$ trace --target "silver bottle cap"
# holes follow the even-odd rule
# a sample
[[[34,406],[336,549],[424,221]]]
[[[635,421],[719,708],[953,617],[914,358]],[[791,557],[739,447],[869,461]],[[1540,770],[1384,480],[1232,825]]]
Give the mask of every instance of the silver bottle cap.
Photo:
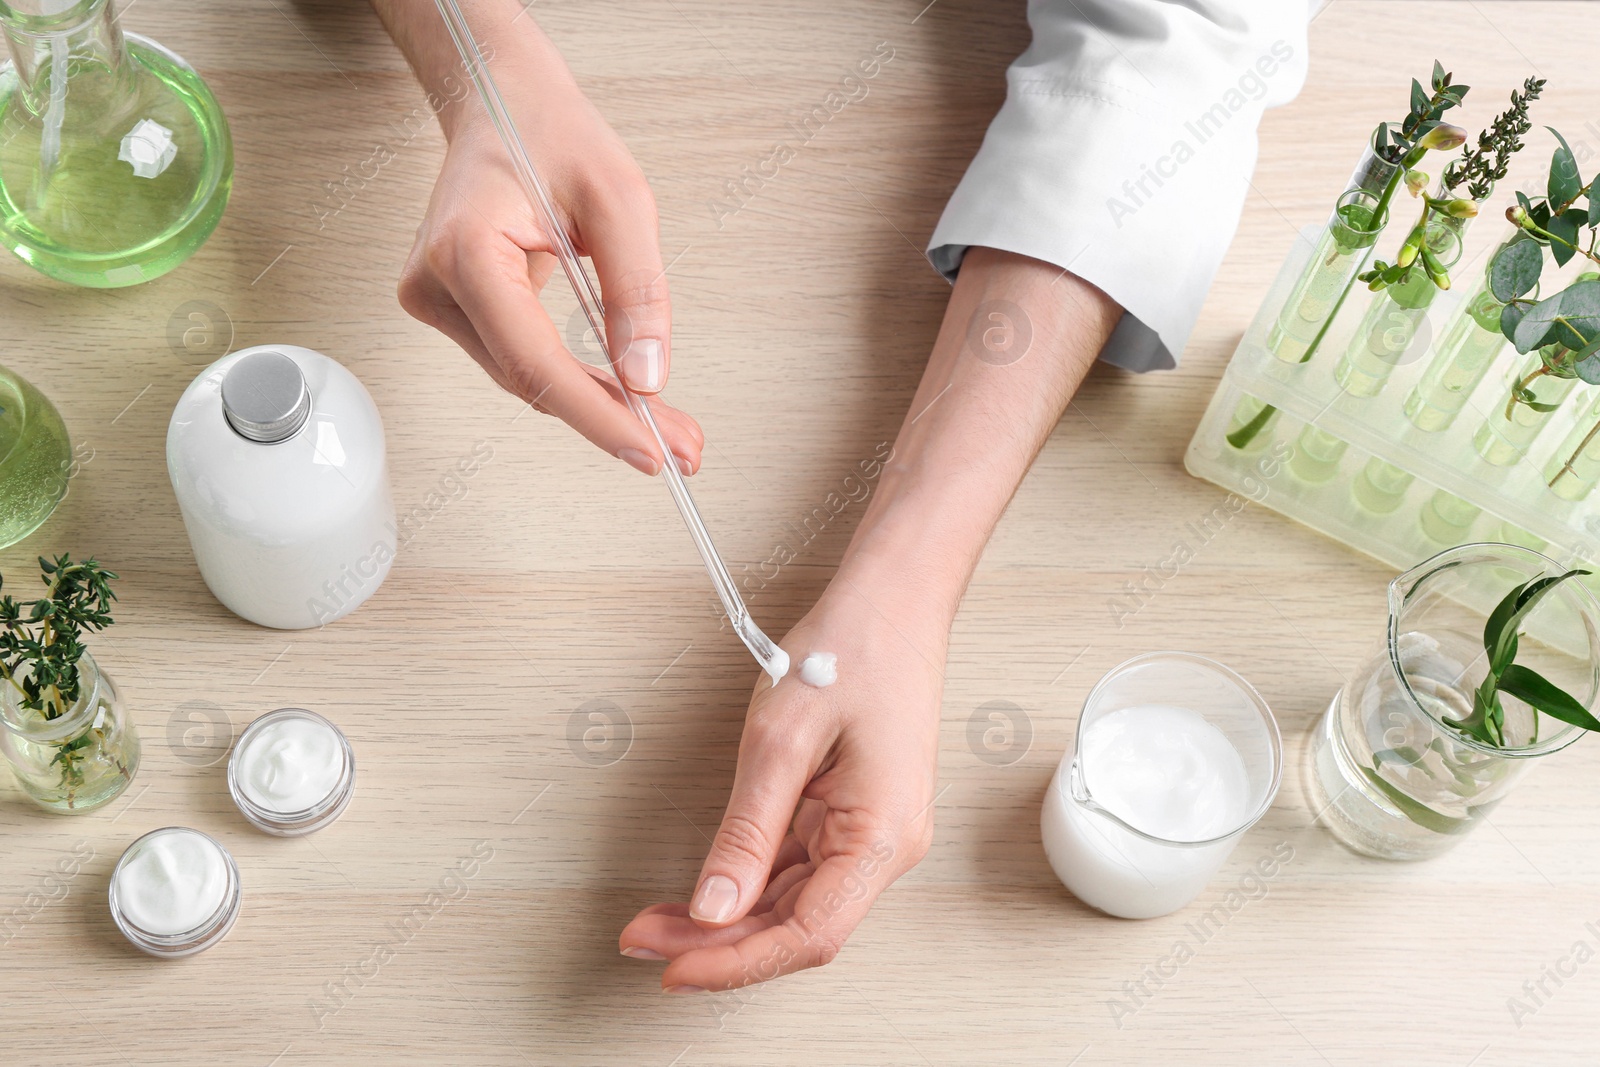
[[[246,356],[235,363],[224,376],[221,386],[221,399],[226,420],[233,429],[246,439],[261,443],[278,443],[294,436],[304,426],[311,412],[311,399],[308,387],[298,365],[287,355],[274,351],[263,351]]]

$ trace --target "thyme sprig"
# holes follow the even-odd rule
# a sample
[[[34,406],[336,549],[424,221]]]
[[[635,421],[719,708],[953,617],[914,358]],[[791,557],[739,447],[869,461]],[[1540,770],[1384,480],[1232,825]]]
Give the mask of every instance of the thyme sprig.
[[[79,662],[85,650],[82,639],[84,631],[97,632],[114,623],[109,610],[116,597],[109,584],[119,577],[91,558],[77,563],[64,554],[51,560],[41,556],[38,561],[47,594],[37,600],[20,602],[8,594],[0,598],[0,679],[17,690],[19,706],[38,712],[48,721],[63,716],[79,697],[81,684]]]
[[[1493,184],[1506,177],[1511,157],[1524,147],[1521,137],[1531,130],[1528,110],[1531,103],[1539,98],[1545,85],[1545,79],[1528,77],[1520,91],[1514,90],[1510,95],[1510,106],[1492,121],[1490,126],[1479,134],[1476,146],[1468,149],[1456,160],[1447,165],[1443,173],[1444,187],[1451,191],[1466,183],[1469,197],[1481,203],[1491,194]]]

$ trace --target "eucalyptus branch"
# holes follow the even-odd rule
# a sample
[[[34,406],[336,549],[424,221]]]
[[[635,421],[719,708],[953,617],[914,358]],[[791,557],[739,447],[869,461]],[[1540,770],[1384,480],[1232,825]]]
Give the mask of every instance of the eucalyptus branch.
[[[1551,245],[1557,245],[1571,249],[1573,253],[1600,264],[1600,255],[1596,255],[1595,246],[1596,232],[1591,229],[1589,247],[1585,248],[1539,225],[1532,215],[1519,204],[1507,209],[1506,216],[1508,220],[1526,232]],[[1592,183],[1585,186],[1559,209],[1551,209],[1558,216],[1565,213],[1580,196],[1587,197]]]
[[[1600,384],[1600,272],[1590,271],[1581,275],[1562,290],[1530,304],[1524,298],[1538,286],[1546,248],[1557,266],[1564,266],[1577,255],[1600,267],[1600,201],[1599,178],[1583,182],[1575,155],[1560,131],[1547,126],[1557,143],[1549,168],[1545,195],[1533,198],[1520,191],[1505,215],[1521,231],[1490,263],[1490,287],[1502,306],[1500,330],[1522,354],[1554,344],[1563,346],[1557,360],[1544,359],[1552,374],[1562,378],[1578,378],[1590,384]]]
[[[1537,378],[1550,373],[1549,368],[1542,364],[1513,386],[1505,413],[1505,420],[1510,421],[1514,416],[1515,404],[1520,402],[1535,406],[1534,396],[1529,387]]]
[[[1542,599],[1565,581],[1591,572],[1575,569],[1559,575],[1541,577],[1515,586],[1497,605],[1486,620],[1483,638],[1488,667],[1484,680],[1473,693],[1473,711],[1462,719],[1443,720],[1473,739],[1494,747],[1505,747],[1505,711],[1500,697],[1502,693],[1518,698],[1533,710],[1533,736],[1536,738],[1539,712],[1589,731],[1600,731],[1600,723],[1580,701],[1531,668],[1515,662],[1521,638],[1521,624]]]

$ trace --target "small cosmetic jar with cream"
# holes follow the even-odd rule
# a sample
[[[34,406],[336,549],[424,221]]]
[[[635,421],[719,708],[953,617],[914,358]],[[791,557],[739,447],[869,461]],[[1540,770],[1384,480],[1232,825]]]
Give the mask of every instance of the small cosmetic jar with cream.
[[[317,831],[340,817],[352,797],[355,784],[355,758],[345,735],[324,717],[303,709],[285,708],[264,714],[249,725],[236,743],[227,766],[227,784],[233,800],[246,819],[263,832],[280,836],[297,836]]]
[[[113,871],[109,892],[110,909],[116,926],[133,945],[154,957],[179,958],[199,953],[225,938],[240,910],[241,890],[238,870],[230,854],[212,838],[196,830],[169,826],[143,835],[126,849]]]

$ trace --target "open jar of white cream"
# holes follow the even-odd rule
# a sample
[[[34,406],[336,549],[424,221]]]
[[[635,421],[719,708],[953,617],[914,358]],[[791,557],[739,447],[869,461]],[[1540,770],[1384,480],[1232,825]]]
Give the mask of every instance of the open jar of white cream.
[[[241,891],[238,870],[229,852],[206,834],[184,827],[165,827],[142,836],[125,850],[112,873],[109,892],[110,907],[114,922],[126,938],[139,949],[155,957],[178,958],[201,952],[224,938],[239,914]]]
[[[233,800],[247,820],[262,831],[279,836],[298,836],[318,830],[337,819],[347,806],[354,792],[355,762],[352,749],[342,732],[324,717],[303,709],[285,708],[265,714],[250,724],[241,736],[228,760],[227,783]]]

